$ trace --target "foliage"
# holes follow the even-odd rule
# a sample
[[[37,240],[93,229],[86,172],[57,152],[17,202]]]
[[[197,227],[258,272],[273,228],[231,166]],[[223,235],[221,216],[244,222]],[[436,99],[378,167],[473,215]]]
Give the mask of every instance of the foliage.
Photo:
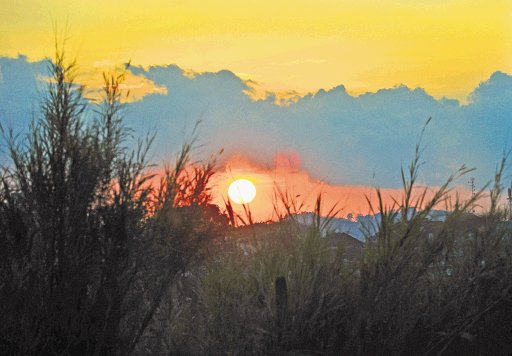
[[[75,83],[76,65],[65,60],[64,52],[57,47],[55,59],[49,66],[52,77],[47,93],[43,100],[41,118],[34,122],[27,137],[22,140],[4,131],[12,164],[1,170],[0,209],[0,311],[2,318],[0,328],[0,354],[129,354],[137,348],[155,313],[164,300],[175,277],[199,256],[202,243],[216,234],[216,226],[206,212],[210,198],[208,186],[213,170],[213,162],[195,168],[194,172],[185,174],[185,166],[190,160],[190,145],[185,144],[174,168],[167,170],[157,195],[151,184],[152,176],[146,174],[146,155],[153,137],[147,136],[133,152],[125,146],[131,132],[122,124],[121,85],[123,75],[105,75],[104,100],[94,109],[82,96],[83,88]]]

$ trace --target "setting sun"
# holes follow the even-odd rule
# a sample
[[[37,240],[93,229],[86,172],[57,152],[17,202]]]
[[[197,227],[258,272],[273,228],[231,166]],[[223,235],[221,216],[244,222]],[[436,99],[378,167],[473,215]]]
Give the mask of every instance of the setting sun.
[[[228,194],[230,199],[234,202],[238,204],[246,204],[251,202],[255,198],[256,194],[256,188],[253,183],[246,179],[239,179],[231,183],[228,190]]]

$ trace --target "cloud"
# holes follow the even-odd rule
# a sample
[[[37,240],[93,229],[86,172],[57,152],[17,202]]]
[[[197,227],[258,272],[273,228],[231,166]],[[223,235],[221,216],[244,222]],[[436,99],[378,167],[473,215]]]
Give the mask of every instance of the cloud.
[[[152,155],[157,163],[169,159],[192,130],[197,120],[201,120],[200,141],[204,146],[195,154],[205,156],[224,147],[227,159],[236,154],[244,156],[255,162],[271,165],[278,152],[297,152],[301,169],[311,173],[313,177],[338,185],[353,185],[357,184],[395,188],[400,185],[400,167],[410,161],[423,126],[429,117],[434,118],[425,133],[422,173],[419,178],[423,184],[439,185],[462,164],[478,169],[470,175],[476,178],[477,186],[481,186],[491,178],[503,151],[511,148],[512,120],[512,77],[506,73],[496,72],[483,82],[471,93],[466,104],[446,98],[436,99],[420,88],[410,88],[402,85],[356,96],[350,95],[342,85],[301,96],[296,93],[286,106],[276,104],[276,94],[268,93],[257,100],[248,96],[254,84],[244,80],[227,70],[217,72],[189,73],[174,65],[146,67],[130,67],[132,74],[154,84],[160,91],[144,96],[141,100],[127,105],[127,124],[139,132],[155,129],[157,133]],[[34,74],[39,72],[43,62],[29,63],[23,56],[15,59],[0,58],[0,65],[3,81],[0,85],[0,115],[11,118],[7,122],[25,126],[37,92]]]
[[[276,170],[281,171],[287,171],[289,172],[300,171],[301,161],[300,155],[296,152],[281,152],[277,153],[274,157],[274,166]]]
[[[37,78],[43,78],[47,73],[48,62],[45,59],[37,62],[28,62],[27,57],[20,55],[15,58],[0,57],[0,76],[2,80],[0,83],[0,124],[5,128],[11,128],[16,132],[23,130],[27,125],[33,115],[38,112],[40,95],[44,90],[45,84]]]
[[[132,106],[129,116],[134,118],[145,114],[151,124],[170,134],[157,145],[167,150],[176,147],[183,135],[183,128],[190,127],[196,119],[203,119],[201,139],[213,149],[224,147],[228,154],[240,153],[257,161],[270,163],[277,151],[295,151],[300,154],[303,167],[317,177],[339,184],[359,184],[395,187],[400,184],[400,166],[410,161],[423,126],[429,117],[434,117],[423,138],[426,146],[423,158],[425,162],[420,179],[427,184],[439,184],[463,164],[478,169],[472,174],[481,186],[491,177],[502,152],[510,146],[508,139],[512,123],[509,119],[512,112],[512,78],[504,73],[497,72],[473,91],[466,106],[446,98],[437,100],[420,88],[412,89],[402,85],[356,96],[349,95],[343,86],[308,94],[283,107],[275,104],[275,97],[269,96],[261,100],[249,100],[245,92],[251,89],[250,84],[227,71],[197,74],[193,79],[184,77],[181,69],[175,66],[138,69],[137,73],[168,89],[168,96],[152,96]]]

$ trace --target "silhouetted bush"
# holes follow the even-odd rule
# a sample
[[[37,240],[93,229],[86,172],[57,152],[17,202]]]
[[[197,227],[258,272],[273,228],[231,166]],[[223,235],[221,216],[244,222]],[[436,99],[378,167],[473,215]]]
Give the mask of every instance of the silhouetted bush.
[[[26,138],[21,140],[4,131],[12,164],[1,171],[0,212],[0,354],[116,354],[125,355],[135,350],[162,301],[168,297],[169,288],[176,276],[185,270],[189,263],[199,257],[205,241],[214,236],[217,228],[208,212],[210,198],[208,183],[214,170],[212,161],[189,172],[191,144],[185,144],[174,167],[167,170],[159,187],[153,188],[149,182],[153,177],[146,174],[146,154],[152,139],[149,135],[133,152],[126,147],[130,132],[123,124],[120,85],[124,75],[105,75],[104,98],[96,108],[82,98],[82,87],[74,82],[76,64],[66,62],[63,51],[57,49],[55,59],[50,65],[51,80],[43,101],[41,117],[33,123]]]

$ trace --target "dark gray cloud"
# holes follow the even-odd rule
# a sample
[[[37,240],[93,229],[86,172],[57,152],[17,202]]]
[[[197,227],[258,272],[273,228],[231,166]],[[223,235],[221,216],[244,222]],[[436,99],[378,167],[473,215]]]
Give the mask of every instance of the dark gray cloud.
[[[438,184],[462,164],[478,169],[472,174],[481,185],[491,177],[503,151],[511,148],[512,120],[512,76],[497,71],[470,94],[468,104],[462,105],[456,100],[434,98],[420,88],[414,89],[400,86],[354,97],[348,94],[343,86],[310,94],[287,106],[277,106],[272,96],[260,101],[253,101],[244,92],[251,89],[245,82],[229,71],[197,74],[193,77],[187,76],[179,67],[171,65],[147,68],[132,67],[131,71],[167,88],[167,94],[153,94],[126,106],[127,123],[139,132],[155,128],[157,135],[153,154],[157,161],[168,158],[178,148],[197,120],[201,120],[200,141],[204,144],[203,155],[223,147],[227,154],[240,153],[262,163],[271,163],[275,154],[284,151],[292,151],[300,154],[303,167],[315,176],[335,184],[359,184],[395,187],[399,185],[400,166],[411,159],[420,132],[427,118],[433,118],[424,138],[426,147],[421,180],[428,184]],[[34,96],[37,90],[26,95],[24,89],[38,87],[34,75],[41,70],[42,62],[28,63],[23,56],[16,59],[0,59],[1,80],[0,85],[0,120],[17,125],[26,120],[35,101]]]

